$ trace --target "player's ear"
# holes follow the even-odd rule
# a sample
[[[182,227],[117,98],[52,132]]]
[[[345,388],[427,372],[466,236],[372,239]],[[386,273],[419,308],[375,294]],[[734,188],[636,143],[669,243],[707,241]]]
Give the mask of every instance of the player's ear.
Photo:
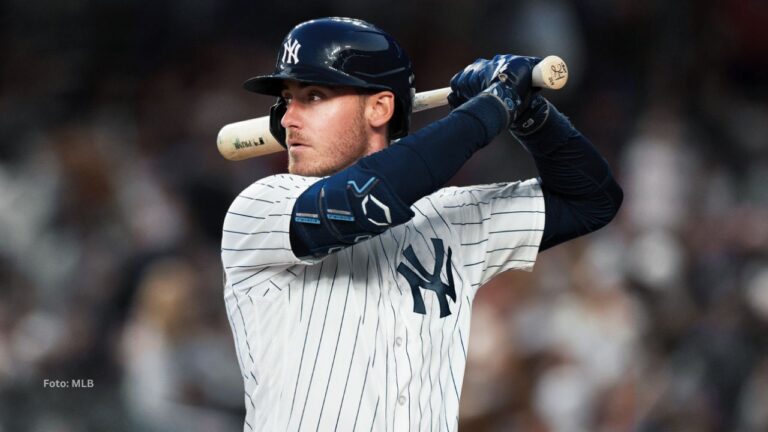
[[[366,107],[366,117],[369,123],[372,128],[378,128],[386,125],[394,115],[395,107],[395,95],[390,91],[381,91],[367,96]]]

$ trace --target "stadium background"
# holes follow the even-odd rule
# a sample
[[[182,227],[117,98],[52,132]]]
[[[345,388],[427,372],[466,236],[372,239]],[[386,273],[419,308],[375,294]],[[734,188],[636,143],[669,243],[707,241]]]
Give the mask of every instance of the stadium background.
[[[631,0],[353,1],[79,0],[4,0],[0,10],[0,431],[238,431],[244,414],[242,388],[222,299],[219,249],[221,220],[232,197],[255,179],[285,169],[284,154],[241,162],[226,162],[215,151],[215,134],[226,123],[267,114],[271,99],[244,92],[239,85],[249,76],[270,70],[283,35],[296,23],[315,17],[341,15],[367,19],[393,34],[411,54],[420,91],[444,86],[453,74],[476,58],[507,52],[534,55],[560,54],[569,64],[572,78],[566,90],[548,95],[609,159],[625,192],[625,203],[616,220],[604,230],[542,254],[533,273],[506,273],[482,288],[475,303],[469,361],[462,398],[461,431],[768,431],[768,98],[768,4],[759,0]],[[536,174],[530,159],[511,137],[503,136],[471,160],[451,183],[458,185],[526,178]],[[93,388],[44,389],[45,380],[93,379]],[[415,115],[416,128],[447,113],[447,108]]]

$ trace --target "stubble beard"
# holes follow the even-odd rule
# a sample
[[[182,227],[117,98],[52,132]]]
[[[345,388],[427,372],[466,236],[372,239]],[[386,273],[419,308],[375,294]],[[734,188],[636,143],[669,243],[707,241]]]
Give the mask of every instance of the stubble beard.
[[[351,120],[349,127],[343,129],[342,133],[335,139],[335,143],[326,146],[322,155],[314,160],[307,160],[308,156],[292,156],[289,152],[288,167],[289,173],[302,176],[321,177],[334,174],[353,164],[368,153],[369,138],[366,132],[362,108]]]

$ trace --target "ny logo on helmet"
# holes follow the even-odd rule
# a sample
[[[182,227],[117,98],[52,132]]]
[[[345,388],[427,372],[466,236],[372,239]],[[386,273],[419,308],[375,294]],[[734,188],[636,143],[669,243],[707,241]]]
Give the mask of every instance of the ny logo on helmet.
[[[282,58],[282,62],[285,63],[292,64],[290,63],[297,64],[299,61],[298,56],[298,52],[301,46],[297,40],[293,39],[289,39],[284,45],[284,50]]]

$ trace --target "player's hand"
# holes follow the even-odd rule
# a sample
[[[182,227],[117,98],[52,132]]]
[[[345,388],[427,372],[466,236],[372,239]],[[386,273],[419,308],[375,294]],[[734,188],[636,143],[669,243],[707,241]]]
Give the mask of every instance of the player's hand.
[[[540,62],[541,58],[510,55],[497,55],[492,60],[479,59],[454,76],[451,81],[452,92],[448,97],[449,104],[454,108],[462,104],[471,98],[484,91],[492,94],[501,100],[509,111],[511,125],[517,120],[521,112],[525,111],[535,91],[532,87],[531,82],[532,71],[535,65]]]
[[[450,83],[452,91],[447,98],[450,106],[455,109],[476,95],[489,86],[493,77],[493,65],[491,60],[479,58],[452,77]]]
[[[519,137],[529,135],[539,130],[549,117],[550,109],[550,103],[539,93],[535,91],[526,110],[521,111],[517,119],[509,125],[509,131]]]

